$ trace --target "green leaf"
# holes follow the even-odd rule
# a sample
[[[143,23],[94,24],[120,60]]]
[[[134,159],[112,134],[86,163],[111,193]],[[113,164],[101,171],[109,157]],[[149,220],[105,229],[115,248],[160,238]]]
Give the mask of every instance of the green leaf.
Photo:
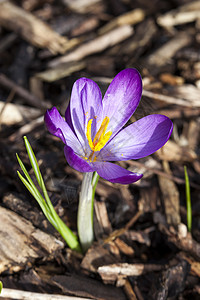
[[[27,138],[24,137],[25,144],[30,161],[40,188],[41,188],[44,198],[41,194],[37,188],[34,184],[30,176],[23,163],[17,154],[16,155],[20,166],[26,178],[21,175],[19,171],[17,171],[19,177],[25,186],[33,196],[36,200],[40,206],[44,214],[48,220],[55,228],[61,235],[71,249],[81,252],[80,244],[79,244],[77,236],[72,232],[60,218],[57,214],[52,204],[47,192],[39,167],[38,163],[32,148]]]
[[[19,171],[17,171],[19,177],[23,183],[29,191],[37,201],[41,208],[44,214],[51,224],[55,227],[56,224],[55,223],[51,216],[47,206],[46,205],[45,201],[42,196],[39,192],[35,186],[34,187],[30,185],[26,179],[21,175]]]
[[[20,178],[23,182],[24,184],[31,193],[35,198],[39,199],[38,203],[39,203],[40,207],[41,205],[45,207],[46,207],[46,203],[45,201],[38,190],[35,186],[32,180],[23,163],[17,154],[16,154],[18,161],[22,170],[28,181],[27,184],[29,181],[29,185],[31,188],[31,192],[30,190],[26,185],[22,179],[23,177],[19,172],[17,172]],[[21,179],[20,174],[22,177]]]
[[[29,142],[26,136],[24,136],[24,139],[27,152],[33,169],[37,180],[40,187],[42,188],[41,179],[41,175],[38,163],[37,162],[35,155]]]
[[[3,288],[3,284],[1,280],[0,283],[0,295],[2,290]]]
[[[185,184],[186,198],[187,214],[187,223],[188,231],[191,232],[192,228],[192,212],[191,201],[190,188],[189,177],[187,172],[187,168],[188,167],[184,166],[185,180]]]

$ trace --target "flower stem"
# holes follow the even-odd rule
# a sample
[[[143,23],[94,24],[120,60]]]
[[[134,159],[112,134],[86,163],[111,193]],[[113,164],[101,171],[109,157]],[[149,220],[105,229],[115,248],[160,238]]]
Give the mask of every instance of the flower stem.
[[[78,225],[78,232],[79,238],[83,252],[87,251],[87,250],[91,245],[94,239],[93,224],[93,215],[94,199],[95,191],[99,177],[99,176],[95,171],[94,175],[91,171],[90,173],[85,173],[84,176],[81,188],[79,202],[78,213],[78,217],[77,221]]]

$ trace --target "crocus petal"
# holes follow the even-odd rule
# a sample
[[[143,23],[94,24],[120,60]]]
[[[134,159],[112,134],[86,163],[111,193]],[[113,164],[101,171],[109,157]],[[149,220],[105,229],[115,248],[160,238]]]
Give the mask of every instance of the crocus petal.
[[[70,105],[71,117],[73,126],[77,136],[84,147],[88,144],[86,133],[88,121],[91,119],[93,119],[91,130],[91,135],[93,139],[97,129],[97,124],[101,123],[102,109],[102,99],[101,92],[97,84],[93,81],[89,79],[85,78],[81,78],[74,83],[71,96]]]
[[[89,165],[86,160],[82,158],[75,154],[75,152],[70,147],[66,146],[64,148],[64,153],[67,161],[70,166],[80,172],[93,172],[93,170],[92,166]]]
[[[50,110],[47,110],[47,111],[44,118],[46,126],[50,133],[62,139],[63,142],[74,149],[79,155],[83,155],[83,149],[80,143],[75,135],[69,126],[62,117],[59,113],[56,107],[54,107]]]
[[[155,114],[153,115],[149,115],[143,118],[128,126],[119,132],[101,151],[98,156],[97,155],[98,160],[109,161],[117,161],[133,159],[138,159],[149,155],[153,153],[162,147],[168,140],[172,132],[173,128],[173,124],[171,120],[167,117],[163,115]]]
[[[74,128],[72,122],[70,108],[70,104],[69,104],[66,110],[65,115],[65,120],[68,124],[74,133],[75,133]]]
[[[106,92],[103,101],[103,118],[109,117],[110,121],[107,128],[107,131],[112,131],[112,136],[114,136],[125,124],[130,118],[136,109],[139,103],[142,93],[142,82],[141,77],[139,73],[136,69],[126,69],[117,74],[111,83]]]
[[[94,165],[94,170],[103,178],[109,181],[114,183],[129,184],[137,181],[142,178],[143,175],[141,174],[131,172],[119,166],[109,162],[96,162],[92,165]]]

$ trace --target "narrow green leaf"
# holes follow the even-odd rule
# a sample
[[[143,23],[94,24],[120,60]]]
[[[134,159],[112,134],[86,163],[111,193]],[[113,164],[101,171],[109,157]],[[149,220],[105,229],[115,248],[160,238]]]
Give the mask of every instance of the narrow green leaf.
[[[191,202],[190,187],[189,178],[187,170],[187,168],[188,167],[184,166],[185,180],[185,184],[186,198],[187,214],[187,224],[189,232],[191,232],[192,228],[192,211]]]
[[[29,184],[27,180],[21,175],[19,171],[17,171],[19,177],[23,183],[29,191],[37,201],[40,206],[42,210],[43,211],[47,211],[46,204],[42,196],[36,188],[37,187],[33,188],[34,187],[30,184]]]
[[[42,196],[39,192],[40,191],[35,192],[36,186],[35,189],[31,186],[25,178],[21,175],[19,171],[17,171],[18,175],[23,183],[36,200],[40,206],[44,214],[49,221],[58,231],[57,226],[57,225],[53,218],[52,219],[51,213],[48,208],[45,201]]]
[[[17,154],[16,154],[18,161],[22,170],[34,192],[34,194],[32,194],[35,198],[35,195],[39,195],[38,196],[41,200],[42,201],[44,206],[46,206],[46,202],[45,201],[38,190],[35,186],[30,176],[25,167],[23,163]],[[20,174],[19,172],[18,175]],[[20,178],[21,180],[21,177]]]
[[[47,192],[39,167],[37,160],[28,139],[25,136],[24,139],[29,158],[36,177],[38,183],[43,193],[45,200],[39,191],[34,184],[30,176],[23,163],[17,154],[16,155],[21,168],[26,178],[26,179],[21,175],[19,171],[17,171],[19,177],[23,183],[36,200],[40,206],[44,214],[48,220],[55,228],[61,235],[71,249],[81,252],[80,244],[79,244],[77,236],[72,232],[60,218],[57,214],[52,204]]]
[[[76,235],[71,231],[57,214],[51,202],[46,189],[43,179],[41,180],[42,186],[42,191],[43,191],[46,202],[51,212],[51,214],[56,223],[58,227],[58,229],[57,229],[61,235],[68,245],[70,245],[70,248],[79,252],[81,252],[81,248],[80,248],[78,240]]]
[[[3,288],[3,284],[1,280],[0,283],[0,295],[2,290]]]
[[[42,188],[41,183],[41,178],[40,174],[41,175],[38,163],[37,162],[35,155],[31,146],[26,136],[24,136],[24,139],[27,152],[33,169],[37,180],[40,187]]]

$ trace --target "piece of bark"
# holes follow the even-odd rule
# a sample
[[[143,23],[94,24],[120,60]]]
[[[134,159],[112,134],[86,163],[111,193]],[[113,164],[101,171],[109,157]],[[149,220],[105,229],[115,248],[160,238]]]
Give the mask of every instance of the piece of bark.
[[[149,167],[142,163],[137,161],[129,161],[129,163],[130,165],[135,167],[134,171],[137,167],[140,173],[144,173],[142,172],[141,171],[143,168],[147,170],[151,171],[151,173],[161,175],[166,178],[170,179],[179,184],[185,184],[185,180],[176,176],[168,174],[165,173],[160,170]],[[173,146],[171,146],[167,151],[167,155],[165,158],[165,154],[162,153],[158,153],[158,156],[161,157],[166,160],[166,157],[170,157],[171,159],[170,148],[172,151]],[[198,161],[194,159],[198,158],[196,157],[198,156],[194,155],[194,152],[192,152],[192,156],[190,155],[189,157],[192,162],[194,161],[194,163]],[[192,182],[190,182],[190,186],[195,188],[198,190],[200,190],[200,189],[199,185]],[[184,153],[184,156],[187,151],[183,148],[184,149],[180,151]],[[180,154],[178,157],[176,153],[176,155],[179,159]],[[168,141],[168,143],[170,142],[172,141]],[[193,156],[193,160],[192,158]],[[178,148],[179,150],[179,147]],[[173,158],[172,159],[173,161]],[[146,185],[145,186],[146,188]]]
[[[166,27],[170,27],[174,26],[188,23],[193,22],[198,19],[200,18],[200,2],[198,1],[193,1],[190,3],[188,3],[181,6],[176,9],[170,11],[165,14],[158,17],[157,20],[158,24],[161,26]]]
[[[193,102],[193,103],[186,100],[182,99],[178,97],[170,96],[159,93],[157,93],[144,89],[142,95],[143,93],[143,96],[147,97],[162,103],[163,102],[169,104],[170,104],[188,107],[191,108],[195,107],[196,106],[197,108],[200,107],[200,103],[196,101]],[[195,106],[194,105],[195,102]]]
[[[190,233],[188,232],[185,238],[181,237],[180,239],[179,237],[176,231],[175,233],[170,226],[171,231],[163,224],[160,223],[159,226],[159,230],[164,234],[167,236],[168,241],[172,243],[178,248],[182,251],[184,251],[187,253],[188,253],[195,258],[199,260],[200,258],[200,243],[196,242],[192,237]]]
[[[97,5],[102,1],[100,0],[72,0],[74,1],[68,0],[62,0],[63,3],[67,6],[73,11],[80,13],[86,13],[93,12],[94,14],[94,10],[95,6],[99,6]]]
[[[107,235],[111,233],[112,231],[112,227],[108,217],[106,206],[105,202],[99,202],[95,201],[94,205],[95,213],[94,228],[96,239],[102,238],[103,235]]]
[[[26,201],[26,199],[21,196],[17,194],[11,193],[7,193],[3,198],[3,204],[8,208],[32,223],[34,226],[46,232],[53,234],[55,234],[56,230],[54,228],[47,220],[42,211],[39,211],[37,207],[33,207],[30,202]]]
[[[182,259],[186,260],[190,265],[191,266],[190,271],[191,274],[195,276],[195,275],[199,277],[200,279],[200,262],[195,260],[194,259],[183,252],[180,252],[178,256],[179,257]]]
[[[125,292],[129,300],[138,300],[138,299],[129,281],[129,280],[126,279],[123,285],[124,289]]]
[[[183,259],[180,263],[174,266],[163,272],[162,273],[159,277],[158,281],[156,285],[154,284],[151,289],[149,295],[150,299],[155,300],[153,299],[160,300],[166,300],[170,298],[175,297],[175,298],[184,290],[186,282],[186,280],[190,270],[190,266],[188,262],[184,260]]]
[[[148,212],[153,212],[157,210],[160,205],[160,197],[159,190],[157,186],[151,186],[149,187],[144,188],[146,189],[141,189],[141,197],[140,202],[144,203],[143,204],[143,211],[147,213]],[[166,178],[164,177],[163,177],[164,179]]]
[[[48,25],[32,14],[28,12],[17,6],[9,1],[0,1],[0,25],[8,29],[13,31],[22,36],[26,40],[33,45],[37,47],[46,48],[50,51],[55,54],[59,53],[63,53],[73,47],[77,44],[77,40],[73,39],[69,41],[67,38],[61,36],[50,28]]]
[[[50,294],[38,293],[26,291],[3,288],[0,298],[24,300],[28,300],[32,299],[37,300],[53,300],[51,299],[60,300],[90,300],[91,298],[74,297],[61,295],[55,294]]]
[[[57,251],[61,250],[64,246],[63,242],[56,239],[52,236],[40,230],[35,228],[30,222],[11,211],[0,206],[0,242],[0,273],[4,271],[16,272],[22,269],[26,266],[28,262],[34,261],[35,259],[49,257],[50,255],[54,255]]]
[[[118,288],[111,286],[105,285],[99,281],[92,279],[88,277],[84,277],[79,275],[73,275],[67,276],[57,275],[52,278],[52,281],[56,284],[62,289],[64,293],[66,293],[70,295],[82,297],[87,297],[98,300],[125,300],[126,298],[123,292],[120,288]]]
[[[25,123],[27,124],[22,125],[19,129],[9,136],[9,140],[12,142],[16,142],[22,139],[23,136],[26,135],[38,127],[44,127],[44,117],[43,115],[37,118],[32,121],[28,122]]]
[[[170,40],[158,49],[153,52],[147,59],[146,62],[150,71],[153,69],[153,71],[160,72],[161,68],[161,67],[166,66],[175,55],[177,51],[186,46],[192,41],[191,37],[188,33],[184,32],[179,32]]]
[[[140,232],[132,230],[128,230],[128,231],[124,233],[124,236],[129,240],[133,241],[137,241],[139,243],[147,245],[149,247],[151,244],[151,240],[149,234],[151,232],[155,230],[155,228],[153,227],[149,228],[148,229],[148,233],[147,231],[147,230],[146,230],[142,232]]]
[[[131,38],[121,46],[119,50],[118,50],[120,55],[125,54],[130,56],[131,58],[128,62],[127,67],[132,65],[133,63],[135,66],[135,63],[134,63],[143,52],[148,49],[149,45],[151,45],[151,43],[157,32],[157,28],[153,19],[149,18],[138,25],[132,38]],[[144,30],[145,27],[145,32]]]
[[[198,120],[191,120],[189,124],[188,132],[187,136],[188,144],[189,148],[195,151],[198,149],[198,143],[200,135],[200,118],[196,119]]]
[[[129,37],[133,34],[133,28],[129,25],[123,25],[101,36],[97,37],[91,41],[88,42],[82,45],[81,45],[72,52],[61,57],[53,60],[49,62],[48,66],[50,67],[54,67],[60,64],[67,63],[65,62],[77,61],[82,59],[87,56],[91,55],[95,53],[101,52],[108,48],[113,46],[121,42]]]
[[[120,263],[116,263],[118,264],[106,265],[102,266],[98,268],[98,272],[104,282],[113,284],[118,278],[118,276],[122,276],[126,277],[131,276],[140,276],[149,272],[158,271],[162,270],[164,267],[163,265],[153,264],[138,264]]]
[[[74,29],[80,26],[81,26],[82,22],[84,22],[85,19],[86,21],[86,17],[83,15],[71,13],[67,15],[67,19],[65,14],[62,14],[58,16],[51,18],[51,28],[61,35],[72,35],[71,33],[73,30]]]
[[[0,86],[1,86],[9,90],[13,90],[17,95],[23,98],[26,103],[34,107],[40,108],[43,109],[49,108],[50,104],[48,102],[44,102],[40,99],[30,93],[29,91],[22,87],[18,85],[14,82],[9,79],[8,77],[1,73],[0,74]]]
[[[127,245],[124,241],[119,238],[116,238],[115,243],[119,249],[121,253],[122,253],[128,256],[133,256],[134,254],[135,253],[133,248]]]
[[[85,62],[76,62],[72,63],[65,63],[54,68],[45,70],[45,71],[38,73],[35,74],[34,77],[46,82],[53,82],[55,81],[63,78],[69,76],[75,72],[77,72],[81,70],[86,66]]]
[[[41,111],[35,108],[32,108],[17,104],[9,103],[5,103],[1,101],[0,102],[0,124],[6,125],[8,126],[15,125],[20,123],[24,123],[33,119],[35,119],[41,115]]]
[[[0,48],[0,53],[4,52],[5,51],[14,44],[14,43],[17,39],[18,38],[17,34],[13,33],[9,33],[9,34],[5,36],[2,39],[1,37]]]
[[[43,84],[41,80],[35,77],[31,77],[29,80],[29,85],[31,94],[32,94],[43,101],[44,101],[44,93]]]
[[[173,181],[169,179],[167,179],[159,175],[158,177],[159,185],[161,190],[163,202],[164,203],[165,211],[167,222],[170,225],[176,226],[181,223],[180,214],[179,196],[179,192],[178,189]],[[164,170],[169,174],[171,174],[170,168],[168,162],[164,161],[163,164]]]
[[[114,231],[104,240],[104,244],[110,243],[110,242],[115,240],[118,237],[122,235],[127,231],[129,230],[129,228],[133,226],[133,225],[139,218],[143,213],[142,207],[141,209],[139,205],[139,210],[129,221],[124,227]]]
[[[156,152],[156,154],[160,159],[168,161],[179,162],[192,162],[197,159],[197,156],[195,152],[190,149],[179,146],[178,144],[170,140],[163,146],[163,147]]]
[[[200,114],[200,108],[183,108],[177,107],[172,110],[170,109],[163,109],[156,111],[156,113],[165,115],[171,119],[180,119],[184,118],[185,119],[198,117]]]
[[[99,266],[101,266],[105,264],[105,263],[109,264],[114,263],[116,262],[116,258],[105,248],[107,247],[97,244],[93,244],[92,247],[89,248],[84,257],[81,263],[81,267],[86,270],[96,273]]]
[[[184,83],[184,78],[179,76],[175,76],[169,73],[162,73],[160,76],[160,80],[165,84],[174,85],[172,86],[181,85]]]
[[[177,98],[181,98],[187,100],[188,103],[190,103],[191,107],[200,107],[200,100],[199,102],[200,96],[200,91],[198,88],[191,84],[183,84],[185,85],[170,87],[170,93],[177,96]]]
[[[79,26],[76,26],[71,32],[71,36],[73,36],[73,37],[85,34],[88,32],[94,31],[99,25],[99,21],[96,17],[92,16],[93,17],[89,17],[79,24]]]
[[[108,23],[104,26],[99,29],[98,33],[101,35],[106,33],[111,30],[112,30],[117,27],[120,26],[128,24],[129,25],[134,25],[144,20],[145,14],[144,10],[143,10],[139,8],[125,13],[115,18]]]

